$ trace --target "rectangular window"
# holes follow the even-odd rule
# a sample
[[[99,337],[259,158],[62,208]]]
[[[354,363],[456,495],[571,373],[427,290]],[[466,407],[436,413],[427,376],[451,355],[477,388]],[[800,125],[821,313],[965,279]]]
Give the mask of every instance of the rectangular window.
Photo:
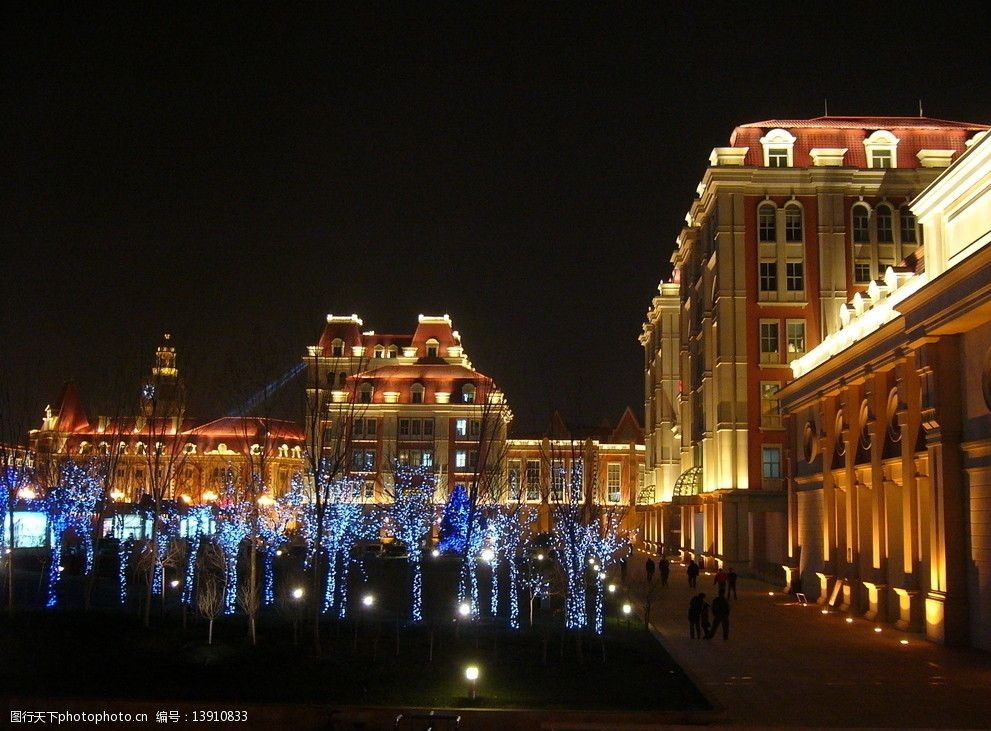
[[[410,433],[410,419],[399,419],[399,430],[398,432],[400,436],[408,436]]]
[[[363,436],[364,432],[364,424],[363,419],[359,418],[355,418],[353,421],[352,430],[353,435],[357,437]]]
[[[780,409],[778,392],[780,388],[780,384],[776,382],[761,382],[760,387],[761,426],[767,428],[780,428],[781,424]]]
[[[621,463],[609,463],[607,466],[607,500],[611,503],[616,503],[620,502],[621,486]]]
[[[375,496],[375,482],[370,480],[364,481],[364,500],[373,500]]]
[[[527,460],[526,467],[526,499],[529,501],[536,501],[540,499],[540,460]]]
[[[917,239],[916,234],[916,221],[915,216],[910,213],[908,207],[903,207],[900,211],[900,237],[902,243],[915,243]]]
[[[762,450],[762,477],[770,479],[780,479],[782,475],[781,454],[781,448],[776,446],[765,446]]]
[[[790,358],[798,357],[806,352],[806,325],[804,321],[789,320],[786,325],[787,352]]]
[[[877,239],[879,243],[894,243],[893,222],[893,215],[890,208],[886,206],[879,206],[876,212],[876,223]]]
[[[759,266],[760,268],[760,291],[765,292],[777,292],[778,287],[777,278],[777,262],[760,262]]]
[[[375,465],[375,454],[374,450],[356,450],[353,454],[352,468],[356,471],[374,471]]]
[[[877,169],[887,169],[893,167],[893,157],[891,149],[875,149],[871,151],[871,158],[872,162],[871,167]]]
[[[432,437],[434,434],[434,419],[422,419],[422,433],[424,437]]]
[[[760,242],[776,242],[776,224],[775,220],[776,214],[776,208],[771,204],[762,204],[758,210],[758,230]]]
[[[554,460],[551,465],[552,473],[551,500],[556,502],[560,502],[564,500],[565,478],[565,469],[563,461],[559,460]]]
[[[377,420],[373,418],[366,418],[364,421],[365,437],[374,437],[377,432]]]
[[[759,338],[760,346],[761,362],[772,363],[779,362],[779,322],[761,322]]]
[[[472,420],[470,423],[470,433],[472,437],[478,437],[481,432],[481,424],[480,420]]]
[[[466,468],[468,463],[467,452],[466,450],[457,450],[455,453],[455,467],[461,469]]]
[[[519,501],[522,495],[521,474],[521,460],[509,460],[508,465],[508,480],[509,494],[512,501]]]
[[[422,435],[422,421],[419,419],[410,419],[411,432],[411,436],[418,437]]]
[[[466,419],[457,419],[455,426],[455,432],[458,437],[463,437],[467,436],[467,432],[468,428]]]
[[[788,148],[768,148],[768,167],[780,168],[788,166]]]
[[[801,262],[786,262],[786,286],[788,291],[796,292],[804,290],[804,264]]]
[[[871,280],[871,265],[868,263],[854,263],[854,279],[855,283],[869,283]]]

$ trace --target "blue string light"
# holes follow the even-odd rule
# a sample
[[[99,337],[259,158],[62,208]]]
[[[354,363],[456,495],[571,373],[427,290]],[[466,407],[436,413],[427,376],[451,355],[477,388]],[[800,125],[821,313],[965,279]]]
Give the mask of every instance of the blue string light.
[[[412,573],[410,617],[413,622],[422,622],[422,577],[421,542],[432,526],[434,517],[433,497],[436,486],[436,479],[432,468],[400,464],[394,464],[394,501],[387,511],[388,527],[395,538],[406,545],[409,565]]]

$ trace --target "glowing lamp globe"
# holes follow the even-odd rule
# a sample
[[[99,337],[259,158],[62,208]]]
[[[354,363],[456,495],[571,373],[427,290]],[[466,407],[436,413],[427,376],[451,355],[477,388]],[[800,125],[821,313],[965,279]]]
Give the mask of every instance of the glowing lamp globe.
[[[630,615],[632,611],[632,606],[628,603],[624,603],[622,607],[622,611],[624,615]]]
[[[301,599],[303,597],[304,591],[302,587],[296,587],[292,592],[292,597],[297,600]]]
[[[479,667],[472,665],[465,667],[465,676],[467,680],[472,681],[476,681],[479,676]]]
[[[362,604],[366,607],[370,607],[374,605],[375,599],[374,595],[370,594],[367,594],[362,597]]]
[[[496,555],[492,549],[487,547],[482,550],[480,554],[481,559],[486,562],[491,562]]]
[[[461,602],[458,607],[458,611],[459,615],[463,617],[467,617],[470,613],[471,609],[470,605],[466,602]]]

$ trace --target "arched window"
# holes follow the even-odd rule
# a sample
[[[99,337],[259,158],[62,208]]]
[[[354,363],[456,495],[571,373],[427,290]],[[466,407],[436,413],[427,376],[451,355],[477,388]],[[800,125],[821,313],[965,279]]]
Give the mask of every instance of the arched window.
[[[385,352],[385,348],[381,345],[377,345],[374,349],[374,357],[378,359],[384,358]]]
[[[880,243],[894,243],[893,220],[893,215],[891,207],[882,203],[876,209],[876,221],[877,241]]]
[[[128,451],[126,442],[121,441],[118,446],[118,451],[120,455],[127,455]]]
[[[866,205],[862,204],[855,204],[852,209],[852,237],[853,243],[865,244],[870,242],[869,229],[869,211]]]
[[[84,441],[80,443],[79,450],[79,455],[89,455],[91,452],[91,445],[88,441]]]
[[[106,442],[101,442],[99,445],[99,454],[102,456],[108,456],[110,452],[109,444]]]
[[[475,386],[472,384],[466,384],[462,390],[462,399],[463,403],[475,403],[476,390]]]
[[[366,383],[361,384],[359,392],[359,401],[362,403],[371,403],[372,399],[373,387],[371,383],[366,382]]]
[[[140,456],[145,456],[147,452],[146,451],[146,445],[142,442],[138,442],[136,446],[136,454]]]
[[[792,203],[785,206],[785,233],[787,242],[803,242],[803,230],[802,209],[798,204]]]
[[[340,338],[336,338],[332,341],[331,348],[331,353],[332,357],[344,357],[344,342]]]
[[[190,455],[196,453],[196,444],[186,444],[184,450],[185,454]]]
[[[439,343],[436,339],[432,338],[426,341],[426,353],[427,357],[438,357],[439,351]]]
[[[758,207],[758,220],[759,242],[775,242],[777,238],[776,233],[776,209],[773,203],[765,202]]]
[[[897,167],[897,161],[896,152],[899,139],[886,130],[877,130],[864,140],[865,150],[869,169],[885,169]]]
[[[289,455],[289,448],[287,444],[281,444],[278,449],[278,456],[281,458],[287,458]]]
[[[418,404],[424,403],[424,386],[418,382],[411,385],[411,403]]]
[[[797,138],[786,130],[778,128],[770,131],[759,140],[763,146],[764,158],[764,165],[768,167],[793,167],[793,146]]]
[[[908,207],[903,205],[899,208],[900,224],[900,238],[902,243],[915,243],[917,240],[916,227],[916,218]]]

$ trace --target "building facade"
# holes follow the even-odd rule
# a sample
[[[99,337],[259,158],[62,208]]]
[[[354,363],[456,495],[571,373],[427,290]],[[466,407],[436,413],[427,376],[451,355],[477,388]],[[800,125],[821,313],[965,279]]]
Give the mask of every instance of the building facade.
[[[114,500],[124,503],[136,503],[160,488],[164,498],[194,505],[216,499],[231,476],[244,481],[251,473],[260,477],[268,489],[279,495],[289,488],[292,477],[302,469],[304,434],[294,422],[260,417],[226,417],[202,423],[187,416],[185,390],[180,373],[175,348],[168,335],[156,351],[153,366],[134,398],[123,398],[119,412],[90,419],[74,383],[66,384],[55,408],[46,407],[40,428],[30,431],[30,446],[36,457],[36,475],[41,487],[57,483],[57,468],[65,458],[83,462],[98,458],[108,472],[105,476],[108,492]]]
[[[786,552],[787,504],[784,475],[784,427],[779,410],[780,390],[791,378],[790,364],[840,328],[839,307],[918,248],[917,224],[909,202],[967,148],[967,143],[986,126],[924,118],[826,117],[804,120],[768,120],[736,127],[727,146],[715,148],[677,241],[672,282],[661,284],[640,337],[645,349],[647,488],[641,508],[645,538],[711,563],[731,564],[756,574],[776,576]]]
[[[792,365],[795,380],[780,393],[786,425],[789,519],[786,570],[808,595],[838,608],[924,634],[933,641],[991,649],[991,135],[978,134],[968,140],[972,146],[909,204],[921,231],[922,248],[899,266],[891,266],[835,309],[840,327]]]

